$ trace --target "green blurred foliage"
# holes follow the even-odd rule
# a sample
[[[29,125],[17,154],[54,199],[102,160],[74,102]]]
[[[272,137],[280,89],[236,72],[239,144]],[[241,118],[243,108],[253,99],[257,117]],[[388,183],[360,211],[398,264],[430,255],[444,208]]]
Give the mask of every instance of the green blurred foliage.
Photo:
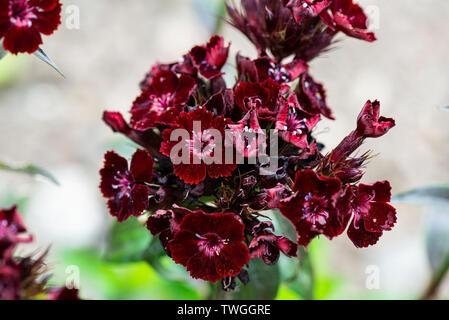
[[[15,56],[8,54],[1,59],[0,60],[0,88],[10,84],[17,80],[20,75],[27,67],[29,62],[26,55],[21,55]]]

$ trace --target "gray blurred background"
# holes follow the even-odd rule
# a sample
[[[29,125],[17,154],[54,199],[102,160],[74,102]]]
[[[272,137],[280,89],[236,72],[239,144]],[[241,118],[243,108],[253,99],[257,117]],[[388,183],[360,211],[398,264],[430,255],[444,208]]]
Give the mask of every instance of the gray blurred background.
[[[104,109],[127,112],[139,91],[138,84],[154,62],[174,62],[192,46],[206,42],[213,29],[215,17],[208,9],[211,1],[177,0],[152,1],[144,0],[62,0],[66,9],[73,4],[80,11],[80,29],[68,29],[65,20],[70,12],[63,12],[63,26],[51,37],[45,38],[43,48],[65,74],[65,80],[34,56],[8,57],[0,61],[0,160],[12,163],[32,163],[48,169],[61,183],[60,187],[22,175],[0,171],[0,191],[5,206],[22,197],[28,197],[25,208],[26,221],[40,246],[52,244],[54,252],[82,246],[101,245],[112,222],[97,186],[105,150],[118,145],[126,152],[133,149],[102,123],[101,116]],[[449,2],[445,0],[366,0],[358,2],[379,10],[378,41],[371,44],[341,36],[334,49],[311,64],[311,72],[317,80],[324,83],[328,94],[328,102],[335,114],[337,121],[323,120],[316,131],[329,150],[354,128],[357,115],[367,99],[380,99],[383,115],[396,118],[397,126],[385,137],[367,142],[362,148],[380,154],[371,161],[363,181],[368,183],[388,179],[396,193],[422,186],[449,182],[449,128],[449,113],[440,108],[449,105],[449,37]],[[346,279],[346,290],[354,295],[366,291],[366,268],[371,265],[378,266],[381,273],[380,292],[385,296],[413,297],[421,292],[427,284],[430,275],[424,245],[427,211],[410,205],[398,204],[398,225],[392,232],[387,232],[377,246],[367,249],[356,249],[345,236],[329,243],[328,253],[332,262],[332,269]],[[228,26],[224,26],[221,33],[232,43],[232,56],[239,51],[254,58],[255,52],[246,39]],[[231,57],[227,71],[231,72],[235,62]],[[449,286],[441,290],[449,297]]]

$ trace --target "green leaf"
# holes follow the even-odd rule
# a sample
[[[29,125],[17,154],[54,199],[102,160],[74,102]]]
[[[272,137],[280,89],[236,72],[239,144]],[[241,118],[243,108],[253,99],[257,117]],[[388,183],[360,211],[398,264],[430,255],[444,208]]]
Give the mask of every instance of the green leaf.
[[[187,283],[171,282],[161,278],[147,263],[143,262],[119,263],[105,262],[96,250],[88,249],[73,250],[62,250],[57,260],[62,262],[55,267],[54,277],[51,278],[51,285],[60,286],[67,280],[67,266],[78,266],[80,273],[80,280],[81,298],[90,299],[125,300],[143,299],[147,300],[170,299],[188,300],[201,299],[200,294],[196,291],[196,287]]]
[[[430,207],[441,206],[445,207],[449,205],[449,185],[442,185],[438,186],[431,186],[427,187],[419,188],[399,194],[393,197],[392,201],[396,202],[400,202],[418,205],[428,206]]]
[[[41,176],[48,179],[49,180],[53,183],[57,185],[59,185],[59,183],[53,175],[46,170],[35,165],[31,164],[30,164],[23,166],[15,166],[0,162],[0,170],[12,171],[13,172],[23,173],[34,176]]]
[[[35,56],[47,64],[60,74],[62,77],[66,77],[64,75],[59,69],[56,65],[47,55],[43,50],[39,48],[34,54]]]
[[[131,218],[121,223],[115,222],[110,232],[106,251],[104,257],[106,261],[119,263],[130,262],[138,262],[144,260],[144,253],[148,246],[152,237],[150,232],[134,218]]]
[[[235,297],[236,300],[272,300],[276,298],[280,285],[280,273],[278,264],[271,266],[266,265],[261,259],[250,259],[248,271],[250,278],[250,282],[246,286],[242,284],[239,286],[239,290]]]

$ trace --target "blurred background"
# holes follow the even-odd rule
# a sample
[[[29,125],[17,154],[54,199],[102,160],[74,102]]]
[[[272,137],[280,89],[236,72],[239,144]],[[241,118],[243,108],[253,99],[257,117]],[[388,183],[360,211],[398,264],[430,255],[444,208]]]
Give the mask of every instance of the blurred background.
[[[158,269],[130,257],[125,264],[103,259],[104,249],[111,246],[110,231],[114,221],[109,215],[98,187],[104,152],[113,148],[124,155],[130,155],[135,147],[122,137],[113,134],[101,121],[102,111],[107,110],[127,112],[139,92],[138,83],[154,63],[176,61],[194,45],[207,42],[216,25],[219,0],[171,0],[157,1],[135,0],[63,0],[63,25],[52,37],[44,39],[43,48],[63,72],[64,79],[34,56],[8,56],[0,61],[0,161],[17,165],[32,163],[49,171],[60,182],[59,187],[46,180],[0,170],[0,206],[5,207],[19,202],[27,226],[36,239],[34,247],[23,247],[23,252],[51,246],[49,266],[55,275],[52,282],[62,285],[75,269],[81,281],[81,296],[92,299],[200,299],[207,297],[207,288],[203,282],[186,280],[185,276],[167,278]],[[384,116],[396,118],[397,127],[384,138],[368,141],[362,150],[373,149],[378,156],[371,161],[363,181],[367,183],[389,179],[395,194],[423,186],[449,183],[449,113],[441,108],[449,105],[449,89],[448,0],[436,0],[364,0],[359,3],[378,12],[377,42],[371,44],[341,36],[332,50],[311,63],[311,74],[326,86],[329,104],[334,111],[337,121],[323,120],[316,132],[329,151],[354,128],[357,115],[367,99],[380,99]],[[432,272],[426,253],[426,233],[429,227],[429,209],[411,204],[397,203],[398,223],[393,231],[385,233],[376,247],[356,250],[345,235],[332,241],[321,239],[313,243],[311,255],[315,271],[315,299],[383,298],[413,299],[419,297],[428,285]],[[232,80],[235,64],[233,57],[236,51],[255,58],[256,52],[245,38],[226,24],[219,30],[232,45],[231,58],[226,70]],[[147,244],[149,235],[144,228],[134,228],[122,241],[131,251]],[[303,299],[299,290],[283,284],[278,299]],[[440,288],[439,298],[449,298],[449,283]],[[369,285],[372,274],[379,275],[378,285]],[[72,19],[79,13],[79,29]]]

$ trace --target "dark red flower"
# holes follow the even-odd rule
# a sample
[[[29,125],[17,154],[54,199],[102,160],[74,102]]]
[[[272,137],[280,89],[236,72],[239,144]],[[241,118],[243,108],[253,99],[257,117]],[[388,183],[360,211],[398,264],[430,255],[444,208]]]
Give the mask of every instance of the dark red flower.
[[[179,231],[180,225],[184,217],[193,212],[189,210],[175,205],[173,205],[174,210],[159,210],[154,214],[150,216],[147,221],[147,228],[151,233],[154,236],[158,235],[162,245],[168,256],[172,257],[171,256],[169,245],[169,243],[173,238],[176,232]]]
[[[238,54],[237,55],[237,64],[239,75],[239,82],[261,82],[266,80],[269,78],[280,84],[290,82],[296,80],[301,75],[308,70],[308,66],[306,62],[300,59],[295,59],[291,62],[287,64],[279,64],[268,57],[262,57],[255,60],[251,60]]]
[[[3,48],[13,54],[24,53],[32,53],[36,51],[42,43],[42,39],[41,34],[50,35],[56,30],[61,22],[61,5],[59,0],[0,0],[0,40],[3,40]]]
[[[374,102],[368,101],[365,105],[357,119],[357,128],[346,137],[342,141],[327,157],[326,161],[330,163],[334,166],[338,163],[344,161],[356,150],[362,145],[365,139],[370,137],[374,138],[382,136],[395,126],[395,122],[392,118],[379,117],[380,109],[380,103],[377,101]],[[365,161],[357,161],[353,164],[361,164]]]
[[[275,119],[279,109],[279,98],[281,91],[281,86],[272,79],[268,79],[263,82],[254,83],[250,82],[243,82],[239,84],[234,94],[236,104],[242,109],[247,112],[253,109],[257,110],[258,118],[262,120],[275,121]]]
[[[69,289],[71,288],[63,287],[61,288],[56,288],[50,289],[48,294],[46,300],[54,300],[71,301],[82,300],[79,296],[79,290],[75,288]]]
[[[157,63],[157,64],[151,67],[150,71],[146,74],[144,79],[140,82],[140,87],[142,91],[152,90],[151,89],[153,81],[156,77],[161,71],[171,71],[173,67],[176,64],[163,64]]]
[[[274,233],[274,227],[272,223],[268,221],[264,221],[254,226],[252,232],[254,237],[249,246],[250,258],[262,258],[267,265],[272,265],[276,263],[280,256],[280,251],[289,257],[297,257],[297,244],[283,236],[277,236],[267,229],[271,229]]]
[[[302,108],[308,112],[314,114],[321,114],[328,118],[333,120],[332,111],[327,105],[326,98],[326,93],[324,88],[322,84],[318,83],[306,72],[302,77],[300,82],[300,86],[298,86],[298,98]]]
[[[327,13],[322,15],[324,21],[330,28],[340,30],[349,36],[371,42],[376,40],[375,34],[368,31],[368,18],[361,7],[352,0],[333,0],[330,8],[331,14]]]
[[[226,5],[230,18],[230,23],[244,34],[255,45],[258,50],[259,56],[265,56],[270,52],[278,62],[293,55],[297,58],[308,62],[330,45],[335,33],[322,22],[320,17],[307,16],[307,18],[297,22],[291,8],[287,7],[288,0],[281,0],[277,1],[267,0],[241,0],[243,10]]]
[[[322,234],[331,239],[339,235],[344,231],[345,227],[344,223],[347,212],[340,212],[339,208],[338,201],[343,192],[342,189],[342,184],[339,179],[319,176],[313,170],[305,170],[297,172],[293,190],[296,194],[280,202],[280,210],[283,215],[292,222],[295,227],[297,235],[297,241],[299,245],[308,246],[312,239]]]
[[[285,185],[278,183],[276,186],[265,190],[266,194],[265,201],[266,201],[269,208],[272,209],[278,208],[281,201],[291,196],[291,192],[289,190]]]
[[[227,138],[226,142],[234,145],[237,155],[237,163],[243,158],[254,158],[260,155],[261,152],[265,152],[267,144],[266,141],[266,134],[261,128],[257,117],[258,113],[255,109],[251,109],[237,124],[232,124],[228,126],[232,133],[232,144]]]
[[[291,8],[292,11],[297,22],[300,23],[307,17],[317,17],[321,12],[329,7],[333,0],[288,0],[287,7]]]
[[[225,64],[227,60],[229,51],[229,46],[225,47],[224,41],[222,37],[218,36],[213,36],[206,45],[197,46],[192,49],[189,54],[194,65],[197,69],[200,74],[207,79],[212,79],[218,77],[222,75],[221,69]]]
[[[244,225],[234,213],[223,213],[207,214],[201,211],[198,211],[185,216],[174,238],[170,243],[170,248],[173,260],[177,263],[185,266],[193,278],[206,280],[213,283],[225,277],[238,275],[243,267],[248,263],[249,255],[248,249],[244,243]]]
[[[24,236],[22,235],[27,231],[17,210],[16,206],[11,207],[13,208],[0,210],[0,260],[10,258],[13,251],[18,243],[27,243],[32,241],[32,235]]]
[[[44,276],[47,271],[46,265],[44,259],[47,255],[47,251],[37,257],[30,256],[21,258],[17,257],[11,257],[3,260],[0,266],[0,300],[30,300],[35,299],[41,294],[45,293],[45,286],[49,277]]]
[[[193,184],[202,181],[208,176],[214,178],[230,176],[232,171],[236,169],[236,163],[228,163],[225,158],[226,154],[224,149],[225,129],[227,125],[233,123],[221,116],[214,117],[212,112],[208,111],[204,107],[200,107],[190,113],[182,112],[170,128],[163,131],[163,141],[161,147],[161,152],[172,159],[175,174],[187,183]],[[176,147],[173,155],[172,150]]]
[[[361,248],[376,244],[384,231],[390,231],[393,227],[397,220],[395,208],[390,205],[391,197],[391,187],[388,181],[382,181],[370,185],[360,184],[358,187],[353,201],[354,217],[348,229],[348,235],[355,246]]]
[[[183,74],[179,77],[172,71],[162,70],[153,77],[148,88],[135,100],[131,109],[131,124],[136,130],[143,131],[154,128],[159,124],[170,125],[180,113],[190,98],[196,87],[195,81],[192,77]]]
[[[153,160],[147,151],[141,150],[137,150],[132,157],[130,168],[128,168],[128,161],[113,151],[108,151],[105,155],[104,167],[100,170],[101,180],[100,188],[105,198],[109,198],[108,203],[111,215],[115,216],[119,222],[126,221],[131,215],[138,216],[148,208],[150,189],[145,183],[151,182],[153,175]]]
[[[275,129],[279,131],[279,136],[285,141],[291,143],[299,148],[305,149],[309,147],[308,136],[311,131],[320,120],[320,114],[311,114],[302,110],[298,102],[296,94],[292,92],[287,101],[283,99],[282,106],[279,112],[276,120]]]
[[[216,116],[226,115],[227,114],[231,114],[234,107],[234,94],[232,89],[227,89],[222,92],[215,94],[211,97],[205,103],[203,107],[210,111]]]
[[[375,102],[368,101],[362,110],[357,120],[357,129],[358,133],[364,137],[371,137],[373,138],[380,137],[386,134],[389,130],[395,126],[395,121],[391,118],[386,118],[382,116],[379,116],[380,112],[380,102],[376,100]]]

